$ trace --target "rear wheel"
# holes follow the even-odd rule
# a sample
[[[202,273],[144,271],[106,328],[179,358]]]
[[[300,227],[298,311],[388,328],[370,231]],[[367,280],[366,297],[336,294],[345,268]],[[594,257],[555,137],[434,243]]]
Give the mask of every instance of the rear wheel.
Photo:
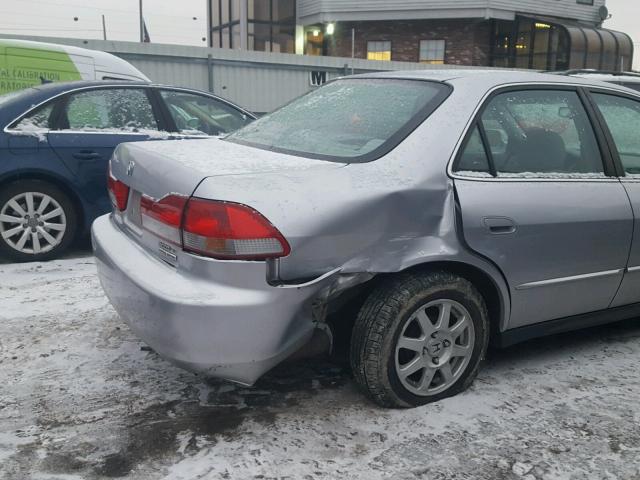
[[[10,183],[0,191],[0,254],[16,261],[40,261],[57,257],[65,251],[73,240],[76,230],[77,217],[72,203],[66,194],[52,184],[39,180],[27,180]]]
[[[446,272],[434,272],[425,274],[401,274],[378,286],[366,300],[356,319],[352,338],[351,361],[356,381],[372,399],[384,407],[410,407],[428,403],[457,394],[467,388],[475,377],[487,350],[489,327],[486,307],[482,297],[474,286],[467,280]]]

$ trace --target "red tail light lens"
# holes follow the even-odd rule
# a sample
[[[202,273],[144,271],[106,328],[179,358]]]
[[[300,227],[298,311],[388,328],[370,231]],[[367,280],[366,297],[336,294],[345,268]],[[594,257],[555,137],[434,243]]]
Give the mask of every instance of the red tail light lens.
[[[129,193],[129,187],[125,184],[114,177],[111,172],[111,168],[109,167],[107,183],[108,190],[111,201],[114,207],[115,207],[120,211],[126,210],[128,201]]]
[[[248,206],[236,203],[192,198],[187,202],[183,226],[183,249],[220,259],[262,259],[282,257],[290,254],[290,246],[280,232],[261,214]]]
[[[143,194],[140,203],[140,208],[142,223],[144,228],[161,237],[177,245],[181,245],[181,233],[180,229],[181,225],[183,212],[188,199],[186,196],[174,195],[168,195],[157,201]]]

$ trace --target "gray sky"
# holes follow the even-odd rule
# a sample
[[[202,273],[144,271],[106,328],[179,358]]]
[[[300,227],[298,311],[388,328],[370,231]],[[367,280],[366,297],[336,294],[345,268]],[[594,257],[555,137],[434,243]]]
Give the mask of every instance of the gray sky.
[[[101,14],[105,13],[108,39],[136,41],[139,39],[138,19],[138,0],[0,0],[0,33],[9,33],[33,35],[90,38],[102,38]],[[152,41],[159,43],[172,43],[192,45],[207,45],[201,40],[206,34],[206,0],[144,0],[145,17]],[[640,0],[607,0],[607,5],[613,17],[605,23],[605,27],[626,32],[634,39],[636,50],[634,64],[636,69],[640,69]]]

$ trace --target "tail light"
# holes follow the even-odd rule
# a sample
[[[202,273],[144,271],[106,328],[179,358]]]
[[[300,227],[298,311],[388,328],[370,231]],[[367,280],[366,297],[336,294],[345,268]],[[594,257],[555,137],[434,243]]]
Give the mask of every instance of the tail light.
[[[150,197],[143,195],[140,202],[140,207],[142,226],[156,235],[177,245],[181,245],[181,226],[184,209],[188,199],[186,196],[174,195],[170,195],[163,197],[160,201],[155,201]]]
[[[249,259],[262,259],[286,256],[290,253],[290,247],[282,235],[265,217],[255,210],[245,205],[234,203],[193,198],[187,203],[183,227],[183,245],[185,250],[191,251],[216,258]]]
[[[115,207],[120,211],[126,210],[128,201],[129,193],[129,187],[125,184],[117,179],[112,175],[110,165],[109,167],[108,176],[107,180],[107,184],[109,196],[114,207]]]
[[[187,251],[219,259],[248,259],[259,260],[282,257],[290,254],[290,246],[280,232],[261,214],[248,206],[238,203],[191,198],[177,195],[169,195],[157,201],[143,195],[141,201],[141,210],[143,227],[166,240],[180,246]]]

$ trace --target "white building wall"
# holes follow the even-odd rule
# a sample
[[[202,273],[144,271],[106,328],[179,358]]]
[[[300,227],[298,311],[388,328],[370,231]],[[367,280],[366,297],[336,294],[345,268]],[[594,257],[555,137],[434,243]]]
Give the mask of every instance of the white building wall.
[[[430,18],[512,18],[518,13],[552,16],[595,24],[601,21],[598,9],[605,4],[605,0],[594,0],[594,6],[579,4],[574,0],[409,0],[298,0],[298,16],[302,24],[332,21],[409,19]]]

